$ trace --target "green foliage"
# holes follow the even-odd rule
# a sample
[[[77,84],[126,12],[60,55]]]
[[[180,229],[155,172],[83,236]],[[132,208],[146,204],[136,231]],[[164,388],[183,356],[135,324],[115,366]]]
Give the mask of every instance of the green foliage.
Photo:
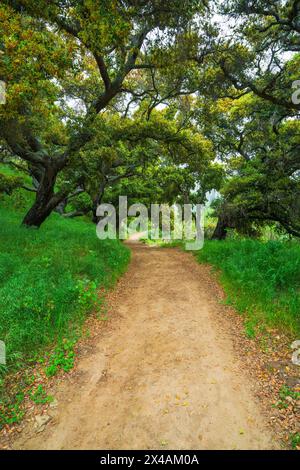
[[[45,370],[47,376],[50,377],[55,375],[61,369],[66,372],[70,371],[74,366],[75,353],[74,352],[74,347],[75,341],[65,340],[59,345],[51,355],[48,362],[48,365]]]
[[[199,110],[202,122],[206,122],[206,133],[215,143],[218,148],[219,157],[223,160],[226,174],[220,191],[224,200],[217,210],[217,214],[227,228],[234,228],[244,235],[251,235],[256,234],[268,224],[276,222],[290,234],[300,236],[300,220],[299,203],[300,199],[299,164],[298,154],[299,148],[299,120],[292,118],[285,121],[278,116],[279,123],[275,125],[275,118],[278,112],[271,103],[265,102],[251,93],[236,100],[224,99],[204,103],[202,111]]]
[[[10,194],[17,188],[21,185],[22,185],[22,179],[21,177],[4,175],[4,173],[0,172],[0,193],[3,193]]]
[[[300,433],[298,432],[290,436],[290,439],[291,445],[293,449],[297,449],[300,445]]]
[[[293,390],[289,387],[285,385],[283,385],[280,390],[279,395],[279,400],[276,404],[277,407],[280,408],[287,408],[289,405],[289,401],[286,399],[289,397],[293,399],[294,400],[299,400],[300,398],[300,392],[295,391]]]
[[[188,161],[192,171],[202,171],[204,164],[213,158],[211,143],[198,132],[191,131],[182,118],[179,130],[169,118],[168,126],[157,116],[155,121],[149,119],[156,106],[165,100],[159,96],[158,88],[170,98],[180,95],[179,89],[185,87],[180,79],[170,87],[152,83],[154,69],[161,66],[172,49],[171,69],[182,63],[182,51],[173,44],[177,33],[184,34],[195,28],[194,15],[203,15],[207,4],[201,0],[159,0],[152,3],[111,0],[103,1],[66,2],[4,1],[0,7],[0,50],[1,54],[0,75],[7,84],[6,103],[0,108],[0,139],[10,158],[18,158],[29,165],[36,182],[36,203],[23,223],[29,226],[40,226],[59,202],[66,203],[67,197],[83,186],[89,197],[79,201],[79,208],[74,204],[75,212],[94,212],[98,201],[103,195],[98,193],[101,180],[109,184],[142,166],[145,151],[138,141],[152,138],[155,130],[158,140],[169,144],[168,152],[182,140],[179,164],[185,164],[192,151],[193,157]],[[133,122],[135,128],[137,123],[144,122],[143,137],[140,131],[129,129],[123,131],[112,123],[111,129],[101,123],[103,117],[112,115],[127,127],[126,117],[134,115],[133,109],[144,100],[146,104]],[[112,129],[125,134],[123,139],[113,134]],[[170,142],[170,132],[174,143]],[[124,141],[131,142],[125,146]]]
[[[52,396],[48,395],[44,388],[41,384],[34,386],[30,389],[26,391],[26,386],[30,385],[30,383],[34,382],[35,378],[34,376],[30,376],[30,380],[28,383],[28,377],[24,376],[22,384],[17,386],[15,392],[6,393],[0,400],[0,430],[3,425],[9,425],[19,423],[22,419],[24,415],[24,411],[23,406],[25,397],[28,397],[31,401],[37,405],[42,405],[53,402],[54,398]]]
[[[31,179],[28,175],[23,172],[13,169],[9,166],[0,162],[0,203],[3,208],[7,207],[8,209],[21,210],[23,211],[31,205],[34,199],[34,193],[25,190],[20,187],[24,184],[31,186]],[[1,188],[1,179],[4,185]]]
[[[24,415],[24,411],[23,411],[21,406],[24,400],[24,392],[20,392],[15,395],[13,402],[6,398],[4,400],[0,400],[0,430],[4,424],[9,424],[19,423],[22,419]]]
[[[40,384],[39,384],[36,389],[31,390],[31,391],[29,394],[30,399],[35,403],[38,404],[43,404],[50,403],[53,401],[53,397],[47,394],[42,385]]]
[[[109,288],[125,269],[129,259],[129,250],[117,241],[99,241],[96,235],[94,225],[78,220],[66,220],[56,214],[49,219],[42,230],[19,228],[19,214],[7,209],[0,208],[1,225],[0,232],[1,247],[0,260],[0,309],[1,313],[0,338],[6,343],[8,368],[15,368],[34,357],[43,349],[54,342],[59,342],[67,335],[77,332],[87,313],[98,306],[96,291],[97,287]]]
[[[246,330],[249,337],[253,336],[255,327],[270,326],[284,328],[294,333],[300,333],[300,295],[299,291],[300,273],[300,245],[296,243],[290,243],[275,241],[264,243],[254,240],[206,241],[204,248],[195,255],[200,262],[206,262],[221,270],[221,281],[227,294],[229,303],[233,305],[241,312],[247,312]]]

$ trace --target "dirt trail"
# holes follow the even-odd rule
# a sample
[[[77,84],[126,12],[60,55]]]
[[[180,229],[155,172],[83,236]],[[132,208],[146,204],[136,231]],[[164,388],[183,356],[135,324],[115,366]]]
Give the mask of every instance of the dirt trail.
[[[279,447],[272,436],[259,404],[254,397],[254,387],[233,350],[232,341],[225,320],[221,318],[223,311],[212,292],[206,270],[195,262],[191,255],[172,249],[159,249],[133,244],[133,258],[129,270],[116,291],[117,298],[112,321],[102,332],[95,343],[92,351],[80,360],[75,378],[61,383],[57,389],[58,407],[51,412],[53,419],[42,433],[36,434],[31,425],[15,442],[14,448],[37,449],[255,449],[267,449]]]

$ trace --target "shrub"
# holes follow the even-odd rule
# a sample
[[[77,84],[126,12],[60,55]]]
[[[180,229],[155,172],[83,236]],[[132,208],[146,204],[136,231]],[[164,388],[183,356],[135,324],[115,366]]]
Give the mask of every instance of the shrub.
[[[247,312],[250,322],[247,327],[251,333],[251,324],[267,325],[284,328],[296,334],[300,334],[300,246],[298,242],[289,242],[271,241],[264,243],[256,240],[247,239],[243,240],[207,241],[203,249],[196,254],[197,258],[200,262],[206,262],[221,270],[221,281],[228,296],[228,302],[232,304],[241,312]]]
[[[0,231],[1,252],[0,257],[0,339],[6,343],[8,368],[14,368],[34,357],[50,344],[58,343],[65,337],[74,333],[97,303],[97,287],[109,288],[115,281],[125,270],[129,259],[129,250],[117,240],[107,240],[101,241],[96,237],[95,226],[91,223],[80,220],[66,220],[54,213],[39,230],[20,227],[21,215],[6,208],[0,207],[1,226]]]

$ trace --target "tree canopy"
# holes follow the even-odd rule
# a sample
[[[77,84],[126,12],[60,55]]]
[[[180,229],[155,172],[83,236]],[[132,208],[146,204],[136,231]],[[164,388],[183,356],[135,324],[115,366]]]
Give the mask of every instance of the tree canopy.
[[[118,195],[126,193],[133,202],[205,202],[207,194],[212,189],[219,191],[217,238],[225,238],[227,228],[232,227],[241,232],[255,234],[263,224],[275,222],[292,235],[300,236],[299,123],[300,100],[296,100],[300,53],[300,2],[296,0],[230,0],[215,2],[195,0],[168,1],[102,0],[56,1],[0,1],[0,79],[7,84],[6,104],[0,106],[0,157],[3,164],[16,168],[21,176],[14,179],[0,173],[1,191],[9,193],[22,184],[22,175],[31,176],[31,186],[26,188],[35,193],[35,200],[22,221],[25,225],[39,227],[54,209],[66,217],[90,213],[95,222],[97,205],[103,200],[117,203]]]

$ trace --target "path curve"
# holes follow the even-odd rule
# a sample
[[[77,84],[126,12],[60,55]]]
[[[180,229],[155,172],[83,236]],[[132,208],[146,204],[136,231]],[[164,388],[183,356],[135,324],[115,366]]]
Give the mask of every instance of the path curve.
[[[150,248],[140,244],[131,244],[133,255],[131,264],[128,271],[115,291],[116,296],[113,319],[97,339],[91,352],[80,360],[74,379],[63,381],[57,388],[58,408],[51,411],[52,420],[42,433],[36,435],[31,424],[14,444],[14,448],[37,449],[258,449],[269,449],[279,447],[272,436],[259,404],[254,397],[254,386],[233,349],[232,340],[225,321],[221,317],[224,312],[214,295],[205,269],[196,263],[191,255],[178,250]]]

